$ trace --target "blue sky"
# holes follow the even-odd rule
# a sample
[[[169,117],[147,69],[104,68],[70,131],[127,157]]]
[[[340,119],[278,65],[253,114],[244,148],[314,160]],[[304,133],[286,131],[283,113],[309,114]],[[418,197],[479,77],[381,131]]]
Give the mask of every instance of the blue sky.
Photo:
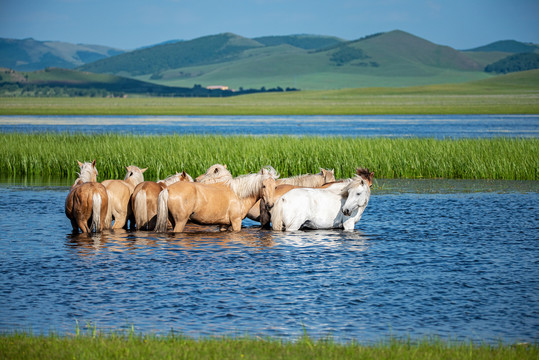
[[[20,39],[30,37],[36,39],[111,46],[123,49],[132,49],[174,39],[189,39],[226,32],[232,32],[245,37],[253,37],[270,35],[313,34],[336,36],[348,40],[353,40],[370,34],[400,29],[438,44],[451,46],[457,49],[466,49],[483,45],[499,40],[513,39],[518,41],[539,43],[539,0],[533,0],[316,0],[88,0],[0,0],[0,37]]]

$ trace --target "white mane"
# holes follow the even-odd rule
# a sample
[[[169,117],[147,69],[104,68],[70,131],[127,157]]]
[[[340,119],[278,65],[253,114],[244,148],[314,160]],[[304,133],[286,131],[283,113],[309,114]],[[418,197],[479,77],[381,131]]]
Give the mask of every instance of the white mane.
[[[86,183],[87,182],[95,181],[93,179],[94,173],[96,178],[97,178],[98,173],[96,168],[91,165],[93,164],[89,162],[85,162],[80,165],[79,179]]]
[[[244,198],[249,197],[253,195],[259,194],[262,186],[262,182],[267,179],[274,176],[266,173],[264,174],[257,173],[253,174],[242,175],[225,181],[224,184],[230,187],[239,198]]]
[[[171,175],[166,178],[163,180],[156,181],[159,183],[164,183],[167,187],[175,183],[180,181],[183,173],[178,173]],[[185,173],[189,182],[193,182],[193,180],[191,176],[189,174]]]

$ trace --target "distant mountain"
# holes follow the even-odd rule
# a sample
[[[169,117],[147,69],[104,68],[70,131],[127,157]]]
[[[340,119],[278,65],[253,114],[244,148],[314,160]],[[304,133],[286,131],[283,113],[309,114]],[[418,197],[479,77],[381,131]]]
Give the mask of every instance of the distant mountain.
[[[124,74],[131,76],[135,76],[147,74],[155,74],[170,69],[199,65],[211,64],[226,61],[233,59],[246,50],[265,46],[259,42],[229,33],[203,37],[188,41],[170,43],[134,51],[81,66],[79,70],[100,73]]]
[[[38,41],[31,38],[21,40],[0,38],[0,67],[4,67],[19,71],[30,71],[39,70],[49,67],[58,67],[70,69],[101,59],[121,54],[123,50],[97,45],[72,44],[68,43],[51,41]]]
[[[539,45],[528,43],[519,42],[514,40],[505,40],[501,41],[497,41],[487,45],[471,49],[464,51],[473,52],[497,52],[514,53],[518,53],[539,52]]]

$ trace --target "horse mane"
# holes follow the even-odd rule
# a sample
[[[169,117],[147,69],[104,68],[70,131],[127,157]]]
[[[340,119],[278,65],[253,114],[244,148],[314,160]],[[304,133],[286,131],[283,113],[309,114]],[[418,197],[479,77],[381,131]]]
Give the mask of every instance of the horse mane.
[[[374,172],[372,172],[367,168],[358,168],[357,167],[356,172],[357,175],[362,177],[369,182],[370,185],[372,186],[374,176]]]
[[[159,183],[163,183],[167,186],[171,186],[170,185],[175,183],[181,181],[182,175],[185,173],[185,175],[190,183],[194,181],[190,175],[184,172],[181,173],[177,173],[172,175],[170,175],[166,178],[162,180],[156,181]]]
[[[215,164],[210,167],[207,170],[203,175],[197,177],[196,181],[200,181],[199,178],[204,177],[204,181],[200,183],[211,184],[225,182],[233,178],[232,177],[231,173],[227,170],[226,166],[227,165]],[[215,174],[220,173],[220,176],[216,177]]]
[[[368,182],[368,179],[364,178],[364,177],[359,175],[355,175],[354,178],[348,179],[349,181],[347,185],[341,190],[341,196],[346,197],[348,196],[349,190],[360,185],[360,183],[366,181]],[[370,192],[370,188],[368,185],[367,188]]]
[[[259,194],[262,187],[262,182],[267,179],[271,177],[275,178],[276,175],[268,173],[259,173],[253,174],[241,175],[237,177],[229,179],[224,182],[225,185],[229,186],[240,199],[248,197]]]
[[[92,182],[93,173],[95,170],[95,175],[97,179],[98,172],[96,168],[89,162],[85,162],[80,165],[80,172],[76,174],[80,175],[79,176],[79,179],[83,182]]]

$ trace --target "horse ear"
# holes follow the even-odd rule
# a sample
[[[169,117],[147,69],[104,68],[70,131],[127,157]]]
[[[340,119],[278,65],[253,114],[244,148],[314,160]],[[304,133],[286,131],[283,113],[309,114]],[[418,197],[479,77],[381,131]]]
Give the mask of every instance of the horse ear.
[[[141,173],[143,173],[149,168],[143,168],[145,169],[141,169]]]
[[[77,162],[80,168],[83,164],[79,161],[77,160]]]
[[[185,170],[183,170],[181,175],[184,177],[187,177],[187,172],[186,174]]]
[[[92,163],[92,165],[95,169],[96,162],[96,159],[94,159]]]
[[[227,167],[227,165],[225,163],[224,166],[225,170]]]

